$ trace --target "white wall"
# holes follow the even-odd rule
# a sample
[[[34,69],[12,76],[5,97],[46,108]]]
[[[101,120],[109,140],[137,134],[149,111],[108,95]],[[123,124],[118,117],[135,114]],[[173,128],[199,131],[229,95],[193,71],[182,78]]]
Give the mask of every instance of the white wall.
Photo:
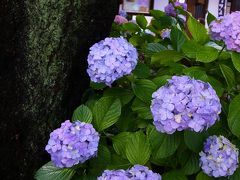
[[[159,10],[164,11],[164,7],[168,5],[169,0],[154,0],[154,9],[158,9]]]
[[[209,0],[208,7],[208,11],[211,13],[216,17],[218,17],[218,8],[219,0]]]

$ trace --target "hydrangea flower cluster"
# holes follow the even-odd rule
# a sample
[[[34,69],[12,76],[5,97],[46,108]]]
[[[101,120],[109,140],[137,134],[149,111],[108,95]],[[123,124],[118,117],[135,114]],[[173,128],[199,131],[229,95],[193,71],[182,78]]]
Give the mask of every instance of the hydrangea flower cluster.
[[[152,172],[154,171],[149,170],[149,168],[145,166],[139,165],[134,165],[133,167],[127,170],[121,170],[123,169],[117,170],[105,170],[99,178],[98,176],[98,180],[161,180],[161,178],[160,174],[156,173]]]
[[[238,166],[238,157],[239,153],[238,150],[229,140],[222,136],[216,137],[218,136],[210,136],[206,141],[204,144],[204,148],[202,152],[200,152],[200,165],[202,169],[207,175],[215,177],[224,177],[232,175],[237,168]]]
[[[210,34],[213,40],[223,40],[226,45],[226,48],[233,51],[240,52],[240,11],[237,11],[232,13],[221,17],[214,21],[210,24]]]
[[[56,167],[71,167],[79,163],[83,163],[87,160],[93,157],[97,154],[99,140],[100,138],[98,132],[94,129],[92,125],[84,122],[76,121],[72,123],[68,120],[67,120],[61,124],[61,127],[55,130],[50,134],[50,138],[47,145],[44,149],[51,155],[51,159]]]
[[[128,21],[125,17],[118,15],[116,15],[114,21],[116,24],[123,24],[128,22]]]
[[[221,106],[220,101],[215,91],[209,83],[206,83],[199,80],[192,79],[187,76],[173,76],[168,82],[165,86],[163,86],[153,93],[152,98],[151,110],[156,128],[159,132],[171,134],[176,131],[181,131],[187,129],[197,132],[201,131],[205,128],[212,126],[219,117],[221,110]]]
[[[179,7],[181,7],[185,10],[187,10],[187,4],[185,3],[181,3],[177,1],[176,2],[170,3],[164,8],[166,9],[164,9],[166,14],[170,16],[175,17],[177,16],[177,10],[174,8]]]
[[[119,169],[121,170],[105,170],[100,177],[96,178],[99,180],[129,180],[129,178],[127,172],[125,170]]]
[[[156,173],[155,173],[151,170],[149,170],[149,168],[145,166],[140,165],[137,165],[133,166],[130,170],[129,168],[128,172],[130,175],[130,179],[133,180],[161,180],[161,178],[160,174]]]
[[[116,80],[124,76],[125,75],[130,74],[135,67],[136,67],[138,55],[136,48],[133,47],[127,40],[122,37],[118,37],[120,38],[107,38],[95,44],[90,48],[90,52],[88,56],[88,67],[87,71],[91,79],[91,81],[98,83],[104,83],[109,86]]]
[[[171,29],[166,28],[165,30],[164,28],[161,32],[161,37],[162,39],[169,38],[170,38]]]
[[[120,11],[119,9],[119,15],[123,17],[127,18],[127,12],[125,10],[121,9]]]

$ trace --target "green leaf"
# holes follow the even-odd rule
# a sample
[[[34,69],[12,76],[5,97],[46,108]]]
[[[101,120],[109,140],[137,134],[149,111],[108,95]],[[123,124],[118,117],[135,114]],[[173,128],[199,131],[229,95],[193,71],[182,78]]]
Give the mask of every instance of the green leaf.
[[[229,177],[229,180],[239,180],[240,178],[240,168],[238,168],[234,173],[233,175]]]
[[[128,23],[126,23],[122,25],[124,30],[126,30],[130,32],[135,33],[141,30],[139,29],[141,28],[137,27],[139,26],[134,23],[130,22]]]
[[[139,35],[137,34],[136,34],[132,35],[132,36],[129,40],[130,43],[135,46],[140,46],[144,43],[144,39]]]
[[[144,102],[137,98],[135,98],[131,107],[132,109],[132,111],[137,112],[137,113],[140,118],[147,119],[152,119],[152,115],[150,109],[150,105]]]
[[[122,105],[126,105],[127,104],[131,101],[134,96],[133,92],[131,90],[118,87],[112,87],[114,88],[109,88],[104,91],[104,96],[107,97],[107,96],[112,97],[110,96],[117,98],[119,98],[122,104]]]
[[[72,121],[74,121],[78,120],[82,122],[91,123],[93,118],[91,110],[86,106],[84,105],[82,105],[78,107],[74,110],[72,118]]]
[[[160,17],[159,16],[159,21],[161,25],[161,29],[170,28],[170,27],[175,25],[176,24],[176,20],[170,16],[165,15]]]
[[[187,25],[188,29],[190,32],[194,40],[199,43],[202,44],[206,43],[209,39],[209,37],[206,29],[204,25],[199,22],[193,17],[190,14],[187,21]]]
[[[122,132],[125,131],[132,131],[136,129],[136,120],[135,122],[136,117],[135,113],[131,110],[132,109],[128,107],[130,106],[125,106],[122,110],[121,115],[119,119],[115,125],[117,126],[118,130]]]
[[[198,153],[202,150],[203,146],[203,144],[205,140],[207,137],[206,133],[205,132],[199,133],[198,133],[191,131],[184,131],[184,139],[185,143],[189,149],[196,153]]]
[[[98,100],[95,104],[93,109],[94,119],[94,123],[98,131],[101,131],[111,126],[115,123],[116,123],[121,114],[121,104],[120,100],[112,97],[102,97],[102,98]]]
[[[166,75],[162,75],[164,76],[160,76],[153,79],[151,80],[158,86],[156,87],[160,87],[164,85],[168,82],[167,80],[172,78],[172,76]]]
[[[179,52],[182,46],[186,40],[186,38],[183,32],[177,28],[173,28],[171,31],[170,37],[172,44],[173,48]]]
[[[134,133],[131,137],[129,141],[126,145],[126,155],[128,159],[133,165],[138,164],[142,165],[146,164],[150,157],[151,153],[150,145],[148,140],[145,135],[144,135],[142,131],[137,131],[139,132]]]
[[[199,174],[198,172],[198,176],[197,174],[196,180],[214,180],[214,178],[210,177],[202,172],[200,172]]]
[[[166,14],[162,11],[158,10],[150,10],[151,17],[152,15],[154,18],[160,20],[158,19]]]
[[[164,179],[162,180],[188,180],[186,176],[185,176],[183,172],[176,170],[172,170],[174,171],[170,171],[168,172],[163,174],[162,178]]]
[[[167,48],[159,43],[149,43],[146,48],[147,54],[152,55],[158,52],[165,50],[167,50]]]
[[[222,73],[227,83],[229,89],[230,89],[234,86],[235,82],[235,76],[233,70],[231,68],[224,64],[220,64],[219,66]]]
[[[165,64],[167,65],[173,62],[177,62],[184,58],[183,54],[174,50],[164,50],[162,51],[161,51],[153,55],[151,59],[151,63],[156,65]]]
[[[212,14],[209,12],[208,11],[207,17],[207,21],[208,25],[211,25],[209,24],[217,18]]]
[[[218,50],[212,47],[206,46],[201,46],[203,47],[199,48],[196,54],[196,60],[201,62],[208,63],[209,63],[217,59],[218,57]]]
[[[70,168],[58,168],[54,166],[52,162],[49,162],[43,166],[36,172],[35,177],[38,180],[69,180],[73,177],[76,172],[74,169]]]
[[[183,44],[182,49],[182,50],[187,57],[192,58],[196,58],[196,55],[199,48],[201,47],[203,47],[195,42],[196,41],[191,40],[189,41],[187,41]]]
[[[233,64],[236,69],[236,70],[240,72],[240,53],[232,52],[231,55],[232,60]]]
[[[133,72],[133,74],[137,76],[139,78],[148,78],[150,75],[150,69],[148,65],[147,67],[147,65],[140,62],[139,62]]]
[[[219,97],[221,97],[224,92],[224,88],[221,82],[210,76],[208,76],[208,81],[214,89]]]
[[[98,148],[98,152],[96,157],[88,161],[90,161],[89,163],[93,166],[102,166],[106,165],[105,166],[109,164],[111,161],[111,153],[107,146],[103,145],[104,144],[99,144]]]
[[[175,153],[175,152],[180,144],[181,138],[178,133],[175,133],[171,135],[166,134],[158,132],[155,127],[150,125],[147,129],[147,135],[151,145],[152,153],[152,159],[160,159],[168,157]]]
[[[125,158],[126,158],[126,145],[130,139],[131,135],[131,133],[129,132],[123,132],[121,133],[120,133],[112,138],[113,146],[114,149],[117,154]]]
[[[196,66],[191,66],[193,67],[185,68],[183,71],[184,74],[196,79],[198,79],[206,82],[208,81],[208,77],[205,71],[200,67]]]
[[[106,86],[104,83],[96,83],[91,81],[90,83],[90,87],[96,90],[104,89]]]
[[[232,133],[240,139],[240,112],[239,114],[240,110],[240,94],[238,95],[230,102],[228,116],[228,125]]]
[[[188,159],[182,170],[183,171],[185,175],[191,175],[196,173],[200,170],[199,163],[199,155],[197,154],[191,154]]]
[[[111,169],[109,170],[114,169],[128,169],[131,165],[131,164],[128,160],[121,157],[115,154],[113,154],[111,159],[111,163],[105,168],[107,169]]]
[[[151,81],[147,79],[141,79],[134,81],[132,84],[132,88],[135,95],[141,100],[145,102],[150,104],[150,102],[152,98],[152,94],[157,88],[157,86]]]
[[[99,144],[98,148],[98,152],[96,157],[92,159],[89,160],[89,168],[88,168],[90,172],[90,174],[96,175],[101,174],[103,170],[105,170],[107,165],[111,163],[111,153],[107,146],[103,145],[104,144]]]
[[[136,21],[139,26],[143,29],[146,29],[146,27],[148,23],[144,15],[137,15],[136,17]]]

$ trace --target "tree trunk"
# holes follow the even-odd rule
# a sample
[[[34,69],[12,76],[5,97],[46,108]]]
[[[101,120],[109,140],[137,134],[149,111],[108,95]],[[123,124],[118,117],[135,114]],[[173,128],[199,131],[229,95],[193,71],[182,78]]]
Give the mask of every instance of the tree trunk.
[[[0,137],[1,144],[0,149],[1,157],[0,170],[2,179],[32,179],[34,171],[49,160],[49,156],[45,153],[44,148],[49,137],[49,133],[54,129],[59,126],[62,121],[69,119],[74,108],[80,104],[81,95],[84,89],[88,87],[88,78],[86,74],[86,59],[89,47],[94,43],[102,39],[108,35],[114,17],[117,12],[118,6],[118,0],[26,0],[0,0],[0,24],[1,28],[0,37]]]

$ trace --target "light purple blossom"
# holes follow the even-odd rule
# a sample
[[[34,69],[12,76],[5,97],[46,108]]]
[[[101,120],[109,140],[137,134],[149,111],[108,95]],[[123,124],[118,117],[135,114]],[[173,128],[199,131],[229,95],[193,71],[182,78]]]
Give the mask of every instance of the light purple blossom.
[[[127,18],[127,12],[125,10],[121,9],[120,11],[119,9],[119,15],[123,17]]]
[[[125,170],[119,169],[121,170],[105,170],[100,177],[97,178],[97,180],[130,180],[130,177],[129,179],[127,172]]]
[[[210,84],[199,80],[192,79],[187,76],[173,76],[172,79],[168,80],[168,83],[160,88],[155,92],[153,93],[152,98],[151,110],[156,128],[159,132],[171,134],[177,131],[181,131],[187,129],[197,132],[201,132],[204,128],[208,128],[211,126],[219,119],[219,115],[221,111],[221,106],[220,101],[215,91]]]
[[[184,9],[182,10],[187,10],[187,4],[185,3],[181,3],[177,1],[178,2],[169,3],[165,8],[165,10],[164,8],[166,14],[170,16],[175,17],[177,16],[177,11],[176,7],[181,7]]]
[[[227,49],[230,50],[238,52],[240,52],[240,11],[237,11],[232,13],[221,17],[211,23],[209,27],[210,27],[210,34],[212,39],[215,40],[223,40],[225,44]]]
[[[71,167],[79,163],[83,163],[87,160],[93,157],[97,154],[99,139],[99,135],[96,131],[91,124],[86,123],[78,121],[72,123],[68,120],[67,120],[61,124],[61,127],[55,130],[50,134],[50,138],[47,145],[44,149],[51,155],[51,159],[56,167],[64,168],[62,167]]]
[[[169,38],[170,38],[171,29],[166,28],[165,30],[164,28],[161,32],[161,37],[162,39]]]
[[[109,86],[116,80],[126,75],[130,74],[135,67],[137,63],[138,54],[136,48],[134,48],[132,44],[128,43],[128,41],[122,37],[118,37],[120,38],[107,38],[93,45],[90,49],[90,51],[88,57],[88,67],[87,71],[91,79],[91,81],[98,83],[104,83]]]
[[[125,17],[118,15],[116,15],[114,21],[116,24],[123,24],[128,22],[128,21]]]
[[[224,177],[232,175],[234,173],[238,166],[238,157],[239,153],[238,150],[229,140],[222,136],[216,137],[218,136],[211,136],[205,141],[203,151],[200,152],[200,165],[204,173],[205,173],[210,176],[216,177]]]
[[[156,173],[155,173],[151,170],[149,170],[149,168],[145,166],[139,165],[135,165],[130,169],[128,170],[128,174],[129,173],[131,178],[129,179],[134,180],[161,180],[161,178],[160,174]]]
[[[161,180],[161,178],[160,174],[156,173],[152,172],[154,171],[149,170],[149,168],[145,166],[141,165],[135,165],[131,168],[126,170],[119,169],[121,170],[105,170],[99,178],[98,176],[98,180]]]

